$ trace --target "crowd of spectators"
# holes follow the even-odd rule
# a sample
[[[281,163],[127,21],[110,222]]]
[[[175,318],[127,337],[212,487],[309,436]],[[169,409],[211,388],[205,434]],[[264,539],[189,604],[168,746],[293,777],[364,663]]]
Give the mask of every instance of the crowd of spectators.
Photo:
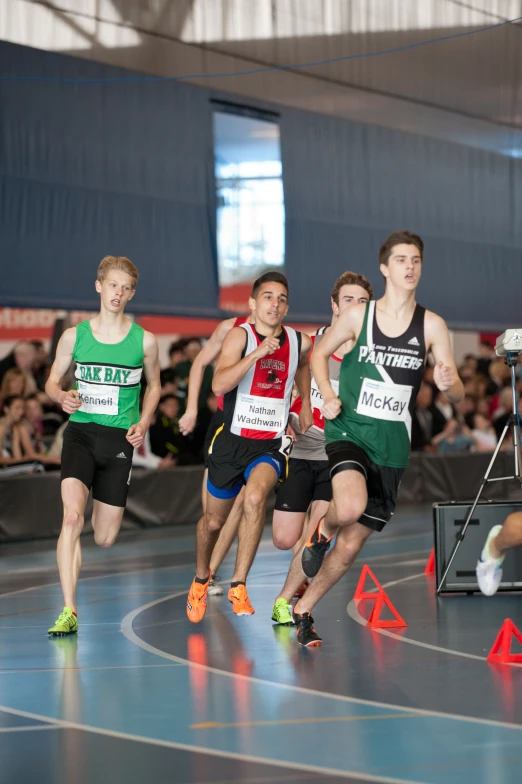
[[[417,399],[412,424],[412,450],[444,454],[456,452],[492,452],[496,447],[512,411],[513,399],[510,369],[502,359],[497,358],[490,344],[485,341],[480,344],[479,355],[467,354],[458,370],[464,385],[465,397],[458,405],[452,405],[443,393],[439,392],[433,381],[433,368],[428,365]],[[522,394],[522,377],[517,366],[517,393],[519,399]],[[512,447],[512,434],[509,430],[501,448],[508,449]]]
[[[496,358],[489,343],[483,342],[478,355],[467,355],[458,370],[465,387],[465,398],[455,406],[436,387],[433,380],[433,368],[428,366],[418,395],[412,425],[412,450],[444,454],[452,452],[489,452],[494,450],[512,410],[512,394],[510,370],[501,359]],[[50,359],[41,341],[20,341],[0,363],[0,471],[12,473],[51,470],[60,466],[62,436],[67,417],[45,394],[45,384],[50,368]],[[136,450],[134,463],[138,467],[165,469],[202,463],[205,433],[216,404],[212,389],[212,367],[205,367],[199,400],[198,422],[194,431],[186,437],[180,433],[179,421],[185,410],[190,369],[201,347],[200,338],[188,338],[172,343],[169,354],[170,362],[161,372],[162,393],[155,419],[142,448]],[[522,376],[518,375],[518,394],[522,394]],[[504,447],[509,448],[512,442],[509,432]],[[64,385],[73,385],[72,373]]]
[[[0,361],[0,471],[3,475],[48,470],[59,467],[63,434],[63,430],[67,423],[67,415],[45,395],[45,385],[52,362],[41,341],[21,341],[15,345],[12,351]],[[176,466],[193,465],[203,462],[203,445],[207,426],[215,407],[215,399],[212,390],[212,368],[205,369],[199,402],[198,424],[189,437],[180,434],[179,421],[185,410],[190,370],[194,359],[202,348],[199,337],[175,341],[170,348],[170,363],[161,372],[162,394],[153,424],[150,429],[144,446],[135,452],[134,466],[164,469]],[[64,380],[64,388],[72,386],[75,379],[71,371]]]

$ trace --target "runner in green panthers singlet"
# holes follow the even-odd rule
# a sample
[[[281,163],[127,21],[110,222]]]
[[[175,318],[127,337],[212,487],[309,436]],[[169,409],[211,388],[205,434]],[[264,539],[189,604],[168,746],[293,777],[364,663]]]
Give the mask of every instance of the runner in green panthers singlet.
[[[418,305],[415,300],[415,292],[421,276],[424,246],[420,236],[404,231],[391,233],[379,250],[379,268],[386,284],[384,296],[374,304],[347,310],[314,350],[311,361],[313,373],[324,401],[322,412],[325,419],[326,448],[332,482],[333,501],[301,551],[301,565],[304,573],[312,582],[293,610],[300,645],[313,646],[322,642],[314,627],[311,612],[318,602],[349,568],[373,531],[382,531],[393,516],[403,472],[409,461],[411,422],[415,400],[422,378],[426,354],[430,351],[435,361],[433,381],[452,403],[460,402],[464,393],[452,353],[448,328],[442,318]],[[337,393],[333,388],[328,375],[328,358],[347,340],[355,340],[355,347],[343,359]],[[337,533],[335,543],[329,553],[331,542]]]
[[[90,321],[84,321],[76,326],[76,339],[73,351],[73,359],[77,365],[75,374],[77,381],[76,386],[82,401],[82,407],[70,416],[70,421],[83,423],[90,422],[102,425],[127,429],[139,421],[139,400],[144,353],[143,343],[144,329],[133,322],[128,334],[120,343],[114,344],[101,343],[93,337]]]
[[[361,447],[376,465],[403,468],[409,464],[411,432],[411,420],[417,394],[423,377],[426,352],[424,332],[424,321],[425,309],[417,304],[410,324],[401,336],[393,338],[384,335],[379,328],[375,316],[375,300],[368,304],[361,332],[354,348],[343,358],[339,380],[339,398],[343,404],[340,413],[334,420],[325,420],[325,432],[327,444],[347,440]]]

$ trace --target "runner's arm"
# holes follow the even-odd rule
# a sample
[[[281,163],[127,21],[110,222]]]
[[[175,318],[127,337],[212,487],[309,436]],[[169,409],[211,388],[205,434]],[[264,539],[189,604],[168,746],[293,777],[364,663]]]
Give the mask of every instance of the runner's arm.
[[[444,320],[434,313],[427,311],[425,316],[426,322],[426,333],[428,350],[432,353],[436,364],[434,370],[434,380],[439,390],[443,391],[451,403],[455,404],[461,401],[464,396],[464,387],[459,377],[452,350],[448,328]]]
[[[126,437],[129,442],[132,446],[137,447],[141,446],[144,440],[145,434],[149,428],[160,398],[161,393],[159,351],[156,337],[151,332],[144,332],[143,342],[144,354],[143,367],[147,385],[143,401],[140,421],[129,428]]]
[[[190,371],[187,402],[185,414],[181,418],[179,423],[180,429],[183,435],[188,435],[195,428],[198,411],[198,402],[205,368],[216,359],[221,350],[223,342],[227,334],[234,327],[235,319],[231,318],[220,323],[216,328],[205,345],[198,354],[193,363]]]
[[[240,358],[246,345],[247,337],[245,330],[239,327],[231,329],[223,342],[221,352],[217,362],[213,378],[212,387],[214,394],[219,397],[236,387],[240,381],[248,371],[256,362],[255,351],[243,358]]]
[[[266,337],[253,352],[242,358],[241,357],[246,344],[247,335],[243,328],[239,327],[231,329],[223,343],[221,353],[219,357],[213,379],[212,387],[215,395],[220,396],[234,389],[245,375],[256,362],[263,357],[276,351],[280,347],[279,338]]]
[[[301,411],[299,415],[300,429],[304,433],[310,428],[313,423],[313,417],[310,398],[311,392],[311,374],[309,360],[309,356],[312,345],[310,337],[306,333],[301,333],[302,337],[301,342],[301,351],[298,365],[295,376],[295,382],[302,401]]]
[[[82,405],[78,391],[74,389],[66,391],[62,390],[61,383],[63,377],[69,368],[72,362],[74,346],[76,339],[76,327],[65,330],[60,339],[57,346],[56,355],[45,388],[46,393],[52,401],[58,403],[66,413],[71,414],[78,410]]]
[[[344,343],[350,340],[355,341],[358,336],[364,317],[366,305],[354,305],[340,315],[335,324],[328,329],[319,343],[315,343],[311,358],[311,370],[324,401],[336,398],[329,379],[328,361],[331,355]]]

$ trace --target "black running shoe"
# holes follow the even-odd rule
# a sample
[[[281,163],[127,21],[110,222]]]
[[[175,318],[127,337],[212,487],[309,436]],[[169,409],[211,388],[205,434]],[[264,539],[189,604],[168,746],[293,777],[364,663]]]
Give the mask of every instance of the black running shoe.
[[[333,536],[328,539],[319,532],[320,526],[320,521],[303,548],[301,563],[303,571],[306,577],[310,579],[316,576],[319,571],[325,556],[330,547],[330,543]]]
[[[298,614],[294,612],[293,616],[296,627],[298,644],[305,647],[312,647],[321,646],[322,640],[316,632],[313,625],[313,619],[309,613]]]

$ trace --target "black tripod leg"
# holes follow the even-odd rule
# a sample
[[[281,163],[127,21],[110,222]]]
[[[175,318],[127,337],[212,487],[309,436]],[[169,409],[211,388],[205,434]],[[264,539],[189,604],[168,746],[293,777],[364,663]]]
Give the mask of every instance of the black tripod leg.
[[[437,587],[437,595],[439,595],[450,568],[458,550],[466,534],[470,522],[484,488],[488,481],[488,478],[496,458],[504,440],[508,430],[511,425],[509,420],[505,426],[489,465],[482,481],[477,495],[464,524],[459,534],[448,563]]]

